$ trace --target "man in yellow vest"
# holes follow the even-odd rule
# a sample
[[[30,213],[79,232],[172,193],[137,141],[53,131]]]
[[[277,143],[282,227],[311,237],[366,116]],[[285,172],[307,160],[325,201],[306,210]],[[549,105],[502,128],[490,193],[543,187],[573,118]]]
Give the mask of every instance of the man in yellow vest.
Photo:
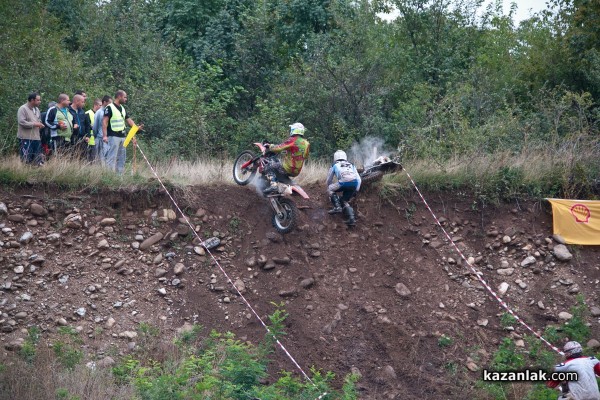
[[[107,165],[111,170],[115,171],[119,174],[123,174],[126,158],[126,150],[123,146],[126,137],[125,128],[125,122],[132,128],[136,123],[131,119],[123,106],[127,101],[127,93],[122,90],[118,90],[115,95],[113,103],[108,105],[105,109],[103,120],[103,143],[108,144],[107,161]],[[143,123],[138,128],[143,129]]]
[[[89,162],[94,162],[96,158],[96,151],[95,146],[96,146],[94,134],[94,127],[95,113],[102,107],[102,103],[101,99],[95,99],[93,105],[92,109],[86,111],[86,116],[89,120],[89,126],[92,128],[86,137],[85,141],[86,140],[88,145],[87,154],[87,158]]]

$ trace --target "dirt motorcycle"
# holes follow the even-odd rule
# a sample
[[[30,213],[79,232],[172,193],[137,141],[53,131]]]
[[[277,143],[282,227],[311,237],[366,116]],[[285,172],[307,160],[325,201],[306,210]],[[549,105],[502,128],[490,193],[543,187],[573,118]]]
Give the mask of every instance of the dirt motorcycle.
[[[363,184],[368,184],[380,180],[386,174],[397,172],[402,170],[402,166],[399,161],[400,161],[400,157],[398,156],[392,158],[385,156],[380,156],[373,161],[373,163],[367,166],[362,170],[358,170],[360,176]]]
[[[263,196],[267,198],[273,210],[272,224],[278,232],[284,234],[292,231],[297,224],[298,214],[298,210],[294,202],[288,196],[297,194],[306,199],[310,198],[301,187],[290,179],[278,179],[278,192]],[[264,142],[262,143],[253,143],[259,148],[260,153],[256,154],[249,150],[244,151],[236,157],[233,167],[233,177],[235,182],[239,185],[243,186],[249,184],[258,172],[259,176],[258,185],[260,189],[264,188],[270,183],[265,175],[265,169],[270,163],[275,161],[276,155],[268,151],[268,143]]]

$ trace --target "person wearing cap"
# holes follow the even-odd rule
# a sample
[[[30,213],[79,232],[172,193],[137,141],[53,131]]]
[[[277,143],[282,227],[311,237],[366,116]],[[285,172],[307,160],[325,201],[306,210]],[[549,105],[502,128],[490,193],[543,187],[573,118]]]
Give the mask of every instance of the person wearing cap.
[[[338,150],[334,153],[333,160],[333,164],[328,173],[326,181],[328,195],[333,206],[332,210],[329,210],[329,214],[343,213],[346,218],[344,222],[349,226],[353,226],[356,222],[354,212],[348,201],[357,194],[360,189],[361,183],[361,178],[354,165],[348,161],[346,153],[342,150]],[[342,192],[341,198],[335,193]],[[338,181],[333,182],[334,176]]]
[[[309,155],[310,149],[310,143],[304,138],[305,128],[303,124],[299,123],[290,124],[290,131],[288,140],[278,145],[267,145],[268,151],[275,154],[284,153],[282,163],[278,158],[274,157],[265,169],[265,175],[271,184],[262,192],[267,195],[278,192],[278,187],[277,185],[278,179],[285,179],[290,177],[294,177],[299,175],[305,162]]]
[[[581,344],[575,341],[571,341],[566,343],[563,349],[565,358],[565,362],[555,366],[554,372],[576,372],[578,376],[578,381],[569,381],[566,383],[567,391],[563,386],[563,393],[559,400],[600,400],[600,393],[596,379],[596,376],[600,376],[600,361],[594,357],[583,356],[583,352]],[[562,383],[558,381],[548,381],[547,386],[551,388],[556,388]]]

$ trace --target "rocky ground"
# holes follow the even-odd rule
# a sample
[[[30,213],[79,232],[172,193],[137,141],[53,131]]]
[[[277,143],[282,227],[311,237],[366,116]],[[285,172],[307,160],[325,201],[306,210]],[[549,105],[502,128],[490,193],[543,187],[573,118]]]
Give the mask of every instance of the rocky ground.
[[[308,188],[311,200],[296,200],[302,211],[298,230],[282,237],[270,227],[270,210],[251,188],[227,186],[223,188],[197,187],[176,194],[201,238],[218,237],[220,242],[212,251],[238,287],[263,317],[274,311],[273,302],[282,303],[289,314],[284,344],[306,370],[311,365],[336,372],[340,377],[352,371],[360,374],[361,399],[459,398],[473,394],[464,379],[476,380],[502,337],[510,336],[522,347],[525,330],[518,326],[508,331],[500,325],[501,309],[447,242],[418,198],[413,193],[382,196],[375,190],[362,194],[355,205],[360,219],[356,229],[348,230],[338,217],[328,216],[326,199],[318,187]],[[185,324],[200,323],[206,330],[231,331],[239,337],[256,342],[264,336],[264,329],[235,293],[164,194],[144,192],[69,192],[39,187],[0,189],[0,338],[4,355],[20,347],[28,327],[38,326],[51,341],[60,326],[72,326],[84,335],[87,358],[109,364],[112,356],[135,351],[139,325],[143,322],[160,328],[166,340]],[[578,293],[586,299],[594,332],[600,316],[598,248],[564,246],[552,236],[550,208],[534,200],[479,209],[472,200],[453,194],[427,194],[446,229],[487,280],[536,331],[566,319]],[[274,369],[295,369],[282,352],[276,352]],[[468,377],[451,377],[445,368],[451,362],[463,368]],[[449,346],[438,346],[443,335],[453,339]]]

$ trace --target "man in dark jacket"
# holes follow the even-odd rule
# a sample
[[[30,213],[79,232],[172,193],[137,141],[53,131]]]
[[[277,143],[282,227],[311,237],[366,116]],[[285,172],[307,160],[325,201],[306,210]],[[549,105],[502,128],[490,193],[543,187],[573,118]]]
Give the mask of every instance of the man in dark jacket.
[[[87,154],[87,143],[85,139],[89,134],[91,130],[91,125],[89,119],[86,114],[84,109],[85,99],[82,95],[78,94],[73,96],[73,101],[69,107],[69,111],[73,117],[73,134],[71,138],[71,142],[74,147],[74,153],[77,158],[85,158]]]

